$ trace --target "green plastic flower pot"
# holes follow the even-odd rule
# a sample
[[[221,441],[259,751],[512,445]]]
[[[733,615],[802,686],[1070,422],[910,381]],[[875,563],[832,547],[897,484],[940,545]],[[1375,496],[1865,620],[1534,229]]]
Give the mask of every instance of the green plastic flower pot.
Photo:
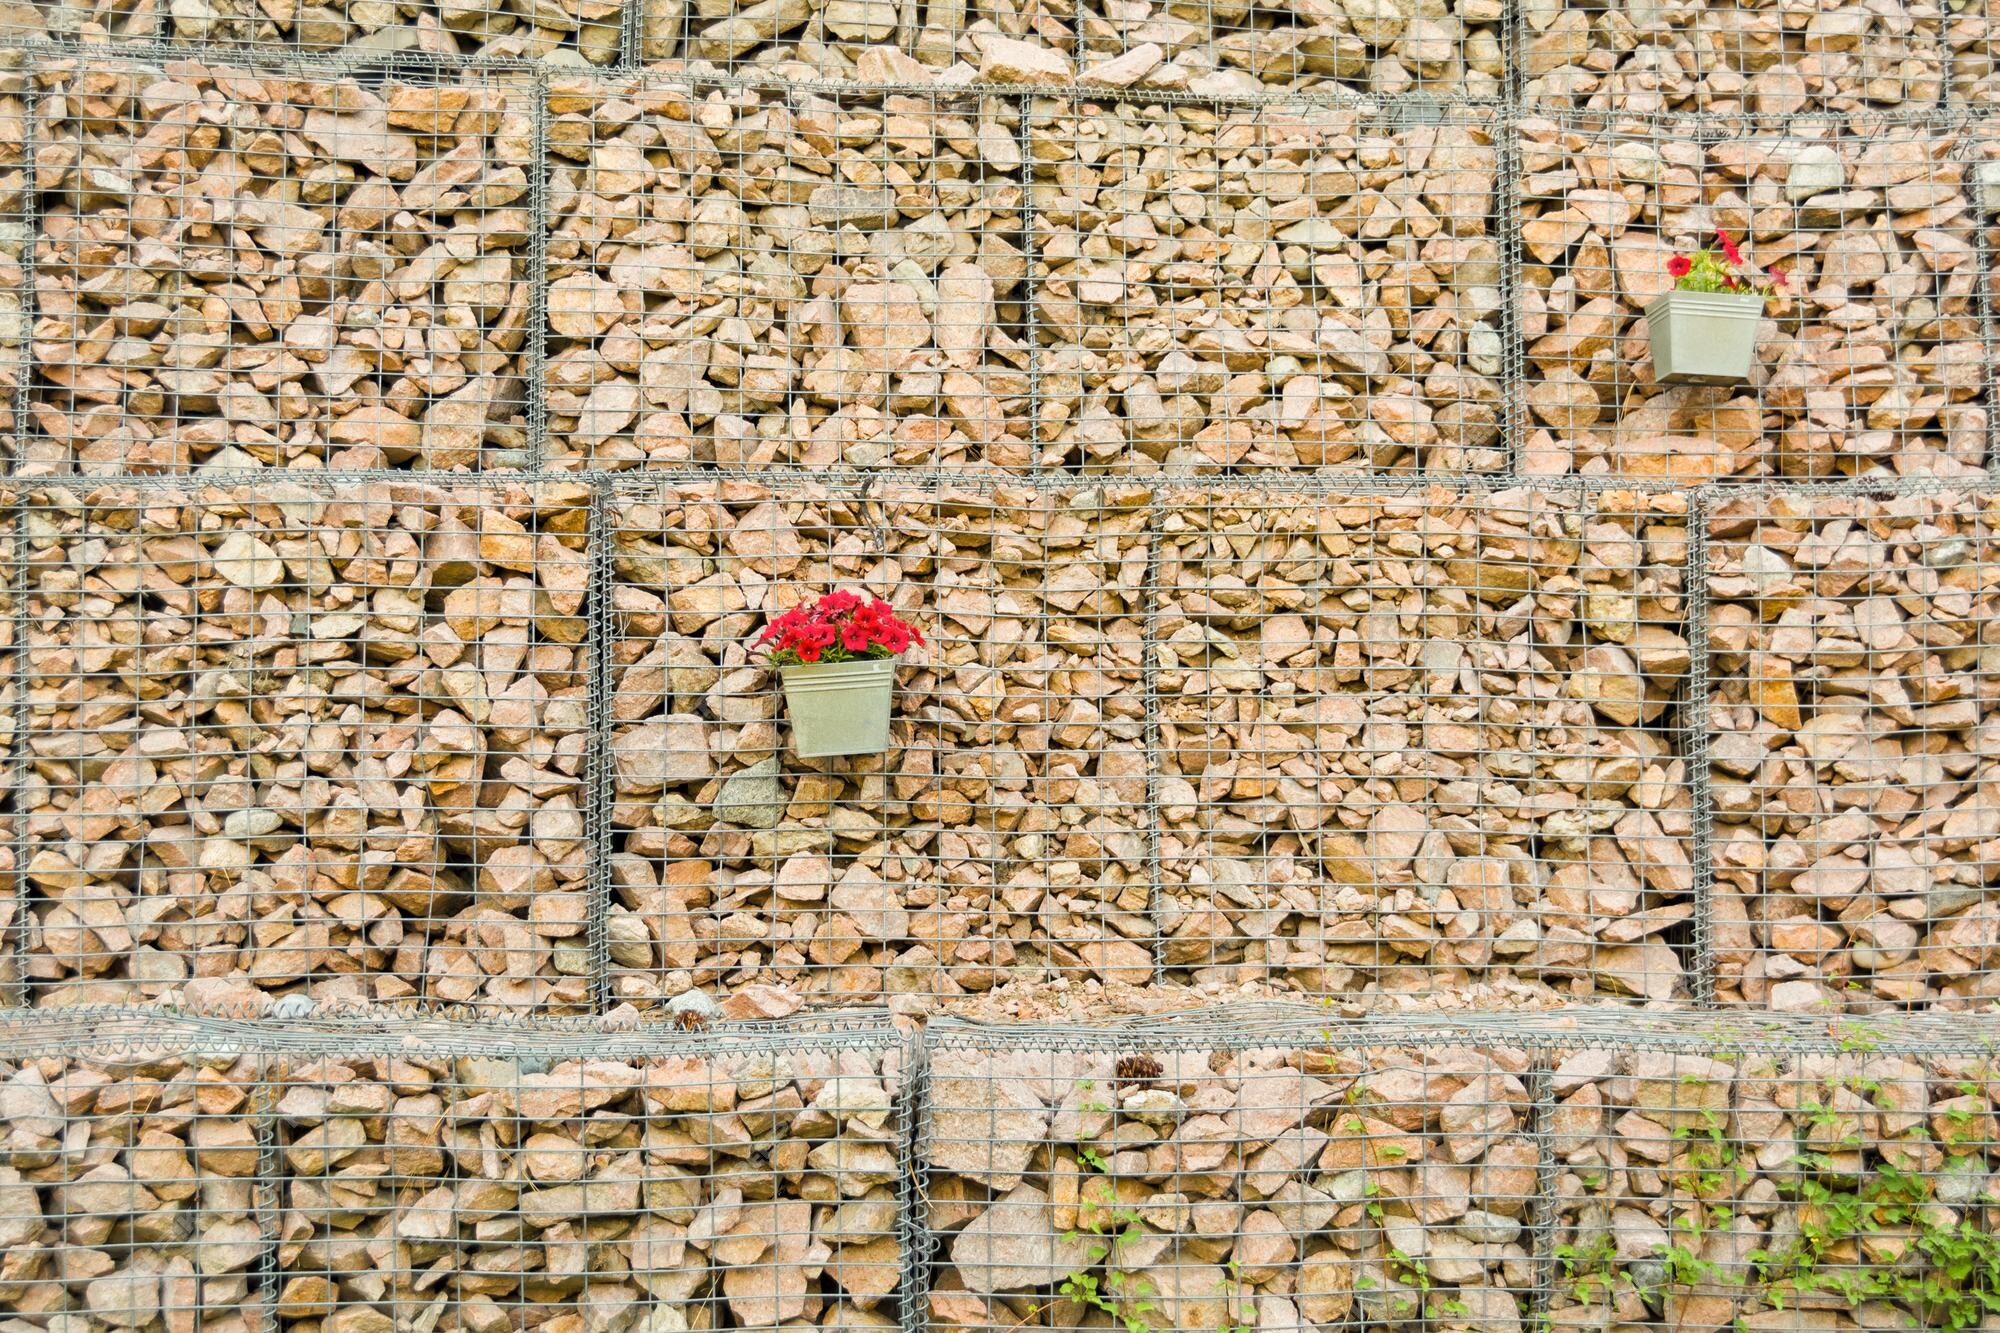
[[[1765,308],[1765,297],[1755,294],[1674,290],[1654,300],[1646,309],[1655,379],[1662,383],[1723,384],[1739,383],[1748,380],[1758,332]]]
[[[887,750],[896,665],[894,657],[834,663],[798,664],[780,668],[792,728],[794,752],[803,759],[878,753]]]

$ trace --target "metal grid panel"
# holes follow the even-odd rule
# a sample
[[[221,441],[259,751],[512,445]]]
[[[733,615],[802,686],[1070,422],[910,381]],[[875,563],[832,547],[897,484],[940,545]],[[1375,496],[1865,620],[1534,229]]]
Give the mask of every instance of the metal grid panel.
[[[536,87],[526,76],[435,69],[425,78],[335,76],[304,66],[251,68],[91,56],[36,61],[36,306],[30,471],[111,474],[261,467],[462,471],[530,464],[524,372],[534,226],[528,194]]]
[[[2000,902],[1988,882],[2000,797],[1984,767],[1992,693],[1984,663],[1992,620],[1996,500],[1989,492],[1950,490],[1885,498],[1759,494],[1718,499],[1708,527],[1709,742],[1714,796],[1718,996],[1727,1002],[1806,1010],[1987,1002],[2000,995]]]
[[[1871,1048],[1862,1040],[1845,1053],[1797,1053],[1776,1045],[1714,1053],[1592,1050],[1561,1055],[1554,1074],[1553,1146],[1560,1165],[1553,1327],[1655,1329],[1977,1328],[1999,1294],[1992,1164],[1997,1149],[1992,1056],[1926,1056]]]
[[[1500,0],[1453,0],[1431,5],[1308,3],[1293,5],[1259,4],[1239,0],[1083,0],[1079,22],[1082,34],[1082,82],[1090,86],[1233,96],[1276,90],[1360,91],[1385,96],[1418,93],[1434,99],[1495,101],[1506,91],[1505,4]]]
[[[24,453],[23,387],[28,375],[26,351],[32,291],[32,254],[33,166],[29,142],[31,79],[24,60],[15,59],[0,75],[0,465],[11,471],[17,469]]]
[[[1508,993],[1525,980],[1580,994],[1602,992],[1651,1000],[1683,999],[1692,902],[1691,803],[1676,702],[1687,667],[1685,496],[1631,492],[1434,490],[1401,493],[1163,492],[1154,646],[1161,723],[1162,957],[1170,975],[1217,988],[1254,980],[1309,993],[1346,996],[1429,991]]]
[[[0,1314],[13,1326],[132,1330],[136,1333],[255,1333],[266,1326],[262,1267],[267,1249],[257,1187],[261,1155],[256,1119],[267,1092],[267,1057],[238,1043],[184,1039],[123,1043],[69,1029],[58,1042],[14,1032],[0,1061],[0,1100],[5,1116],[4,1150],[0,1150],[0,1235],[6,1246],[0,1284]]]
[[[638,12],[640,60],[663,70],[703,77],[736,77],[770,85],[806,82],[922,85],[943,78],[958,86],[977,81],[1005,86],[1070,83],[1076,75],[1074,17],[1072,0],[760,0],[741,6],[723,0],[644,0]]]
[[[1538,1180],[1523,1050],[1506,1046],[1336,1048],[1312,1034],[1287,1043],[1163,1038],[1139,1023],[1135,1032],[1020,1035],[932,1028],[926,1109],[918,1131],[929,1224],[937,1239],[927,1303],[933,1328],[1097,1328],[1129,1319],[1138,1327],[1193,1330],[1325,1326],[1481,1329],[1519,1325],[1534,1281],[1528,1222]]]
[[[606,470],[700,466],[755,470],[773,467],[1027,471],[1028,350],[1024,341],[1021,160],[1016,108],[995,98],[956,94],[855,98],[694,88],[649,76],[561,84],[554,90],[549,393],[552,464]]]
[[[11,0],[0,13],[0,40],[110,50],[156,59],[299,54],[363,68],[385,69],[401,63],[515,63],[546,58],[550,64],[609,64],[622,59],[625,0],[330,0],[309,4],[262,4],[241,0]]]
[[[410,1000],[518,1010],[577,1010],[592,1003],[586,944],[590,852],[586,628],[588,491],[563,482],[451,487],[385,478],[330,486],[128,482],[32,491],[23,516],[30,567],[27,750],[31,773],[22,790],[29,894],[25,966],[37,1004],[153,999],[252,1012],[276,995],[346,1003]]]
[[[1983,111],[2000,102],[2000,71],[1995,62],[1996,15],[1986,0],[1946,0],[1944,39],[1948,64],[1948,96],[1952,104]]]
[[[1738,1328],[1777,1333],[1876,1327],[1975,1328],[1994,1295],[1995,1030],[1978,1020],[1839,1023],[1587,1008],[1556,1015],[1406,1016],[1333,1023],[1307,1009],[1251,1005],[1120,1023],[1119,1028],[982,1028],[944,1019],[929,1027],[926,1106],[916,1142],[936,1244],[928,1300],[934,1325],[1096,1327],[1102,1320],[1063,1292],[1091,1291],[1154,1328],[1280,1327],[1340,1320],[1353,1327],[1632,1329]],[[1097,1215],[1078,1196],[1093,1185],[1118,1199]]]
[[[1522,466],[1528,474],[1601,473],[1693,483],[1737,477],[1969,476],[1985,466],[1987,416],[1983,395],[1992,340],[1977,297],[1977,248],[1961,128],[1944,120],[1891,123],[1807,119],[1745,131],[1711,121],[1622,122],[1614,128],[1528,117],[1520,123],[1523,272],[1519,295],[1529,414]],[[1643,310],[1671,287],[1668,258],[1714,243],[1717,229],[1726,230],[1755,264],[1785,273],[1784,291],[1762,323],[1749,383],[1722,387],[1655,384]]]
[[[283,1212],[277,1258],[279,1328],[290,1333],[427,1328],[775,1329],[805,1325],[859,1332],[897,1329],[908,1165],[904,1046],[891,1030],[875,1025],[617,1040],[582,1057],[574,1042],[517,1044],[504,1033],[483,1048],[378,1037],[285,1057],[276,1109]]]
[[[1044,467],[1086,471],[1500,471],[1503,467],[1501,248],[1494,231],[1496,150],[1490,114],[1436,114],[1412,124],[1402,108],[1375,115],[1303,104],[1226,107],[1050,100],[1035,104],[1030,128],[1040,448]]]
[[[19,815],[18,794],[23,790],[27,769],[21,733],[27,705],[21,678],[20,646],[23,637],[22,596],[26,578],[18,522],[18,491],[12,482],[0,486],[0,560],[7,566],[0,573],[0,771],[7,773],[7,790],[0,794],[0,1005],[15,1006],[22,1002],[18,961],[21,926],[25,916],[25,879],[21,876],[23,827]]]
[[[889,486],[860,497],[804,483],[782,486],[676,484],[620,490],[611,500],[611,653],[612,999],[647,1004],[694,987],[738,994],[746,1005],[874,1001],[923,1010],[935,998],[986,992],[1006,981],[1069,975],[1082,985],[1147,983],[1152,971],[1140,606],[1147,559],[1145,491]],[[750,650],[768,616],[839,586],[888,599],[928,639],[901,670],[889,751],[884,756],[809,762],[790,754],[778,679]]]
[[[1815,0],[1805,5],[1768,0],[1686,0],[1630,5],[1591,0],[1520,0],[1519,71],[1524,102],[1640,116],[1670,111],[1787,116],[1806,111],[1920,108],[1936,106],[1944,95],[1944,6],[1934,0]],[[1954,30],[1954,47],[1974,43],[1964,19]]]

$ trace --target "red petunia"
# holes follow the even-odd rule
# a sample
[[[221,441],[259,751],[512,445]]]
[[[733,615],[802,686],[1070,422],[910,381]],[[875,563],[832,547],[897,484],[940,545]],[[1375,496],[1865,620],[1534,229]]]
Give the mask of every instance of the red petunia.
[[[1677,279],[1687,276],[1691,270],[1692,264],[1688,257],[1680,255],[1674,255],[1669,259],[1667,267],[1670,276]]]
[[[1732,265],[1740,265],[1744,263],[1744,258],[1735,243],[1725,231],[1718,229],[1716,234],[1727,259]]]
[[[924,639],[897,615],[890,602],[856,593],[841,591],[827,594],[813,602],[793,607],[774,617],[754,641],[758,647],[768,646],[771,661],[775,664],[848,661],[896,656]]]

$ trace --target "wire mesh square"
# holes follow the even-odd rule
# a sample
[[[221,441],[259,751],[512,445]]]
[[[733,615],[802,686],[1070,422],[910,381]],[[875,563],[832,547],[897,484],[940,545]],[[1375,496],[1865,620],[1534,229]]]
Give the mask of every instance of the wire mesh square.
[[[1635,115],[1686,112],[1784,117],[1804,112],[1929,108],[1944,97],[1946,9],[1934,0],[1819,0],[1799,5],[1770,0],[1679,0],[1633,5],[1591,0],[1521,0],[1517,71],[1524,104]],[[1973,40],[1961,31],[1953,46]]]
[[[1399,993],[1609,995],[1655,1001],[1686,998],[1694,903],[1692,804],[1677,707],[1686,672],[1686,497],[1667,493],[1530,491],[1294,494],[1207,489],[1163,493],[1157,596],[1151,630],[1160,718],[1161,930],[1167,975],[1212,989],[1258,986],[1355,999]]]
[[[902,1049],[876,1031],[653,1040],[645,1055],[628,1046],[581,1057],[546,1039],[446,1049],[378,1040],[286,1059],[275,1118],[281,1194],[276,1310],[283,1333],[364,1333],[400,1327],[483,1330],[578,1327],[651,1331],[815,1327],[884,1332],[898,1328],[906,1154]]]
[[[767,0],[741,6],[722,0],[645,0],[638,12],[641,61],[660,71],[704,78],[720,75],[774,86],[801,82],[922,85],[935,82],[1033,85],[1068,84],[1076,75],[1075,9],[1070,0]]]
[[[0,998],[5,1005],[20,1005],[19,938],[23,923],[23,880],[21,876],[23,832],[19,795],[25,785],[26,759],[19,725],[25,709],[21,647],[23,624],[21,590],[26,579],[18,541],[19,493],[13,482],[0,485],[0,768],[7,776],[6,790],[0,794],[0,882],[7,886],[0,893]]]
[[[1972,476],[1985,467],[1989,411],[1984,399],[1992,336],[1978,297],[1979,249],[1965,160],[1966,133],[1941,122],[1877,125],[1864,121],[1806,120],[1741,134],[1679,122],[1601,128],[1530,117],[1521,122],[1519,331],[1526,351],[1524,469],[1531,476],[1574,472],[1697,483],[1747,477]],[[1745,382],[1659,384],[1643,313],[1675,285],[1670,259],[1721,248],[1722,231],[1751,265],[1783,275],[1761,323]]]
[[[268,1091],[266,1057],[237,1043],[164,1038],[121,1048],[76,1028],[56,1043],[15,1031],[0,1065],[0,1097],[6,1128],[4,1161],[0,1161],[0,1233],[6,1248],[0,1263],[0,1314],[16,1326],[134,1330],[138,1333],[252,1333],[265,1327],[263,1275],[268,1249],[257,1186],[262,1159],[256,1120]]]
[[[1147,542],[1144,492],[885,487],[861,497],[812,485],[678,485],[620,490],[611,502],[609,765],[612,999],[646,1005],[697,987],[744,1007],[887,1001],[917,1011],[1019,980],[1140,985],[1152,979],[1150,858],[1141,633]],[[752,640],[772,616],[840,588],[882,597],[927,641],[902,660],[885,753],[810,761],[796,755],[796,709]]]
[[[26,374],[26,347],[28,339],[29,261],[33,244],[30,211],[34,204],[29,193],[28,98],[31,79],[24,62],[17,61],[0,73],[0,459],[10,470],[18,467],[26,449],[22,435],[21,390]]]
[[[277,996],[344,1004],[415,1002],[523,1011],[580,1009],[592,1003],[589,922],[588,491],[565,482],[451,487],[379,479],[317,488],[295,483],[241,489],[174,480],[35,489],[23,517],[29,561],[26,779],[18,796],[26,837],[24,969],[38,1005],[155,1000],[253,1014]]]
[[[1034,106],[1029,135],[1034,176],[1033,278],[1039,365],[1037,440],[1044,468],[1099,472],[1500,471],[1508,462],[1503,434],[1501,253],[1494,212],[1497,157],[1491,116],[1460,113],[1420,125],[1335,108],[1042,101]]]
[[[1504,26],[1507,8],[1496,0],[1460,0],[1430,5],[1307,3],[1295,5],[1259,4],[1238,0],[1085,0],[1080,22],[1083,49],[1081,81],[1089,86],[1236,96],[1274,91],[1359,91],[1386,97],[1412,93],[1450,101],[1495,101],[1509,88]]]
[[[151,50],[176,57],[290,52],[385,68],[400,62],[440,64],[549,59],[551,64],[608,64],[621,59],[625,0],[322,0],[318,3],[266,4],[235,0],[11,0],[0,12],[0,39]]]
[[[1732,1004],[1810,1011],[1986,1003],[2000,993],[2000,899],[1990,885],[2000,791],[1984,780],[1980,757],[1989,741],[1987,650],[1996,514],[1988,492],[1948,490],[1886,498],[1757,494],[1720,502],[1709,519],[1709,757],[1714,805],[1715,924],[1719,996]]]
[[[1550,1084],[1556,1101],[1550,1125],[1558,1173],[1552,1327],[1565,1328],[1800,1330],[1849,1327],[1976,1328],[1997,1294],[1991,1163],[1995,1143],[1991,1058],[1871,1052],[1865,1039],[1831,1051],[1799,1051],[1776,1039],[1745,1048],[1650,1050],[1587,1049],[1559,1054]]]
[[[524,357],[529,331],[535,85],[524,77],[442,70],[424,80],[88,56],[35,62],[36,307],[33,333],[32,438],[25,470],[106,475],[253,468],[466,470],[531,464]]]
[[[1143,1019],[1132,1032],[1008,1033],[932,1027],[927,1104],[919,1130],[927,1222],[937,1242],[927,1295],[931,1327],[958,1329],[1130,1327],[1193,1330],[1320,1327],[1463,1329],[1516,1328],[1528,1313],[1534,1274],[1531,1223],[1539,1176],[1525,1051],[1508,1048],[1351,1049],[1305,1030],[1255,1041],[1219,1026],[1208,1038],[1148,1033]]]
[[[997,98],[957,95],[838,98],[812,93],[700,90],[648,75],[560,85],[553,94],[548,388],[553,465],[608,470],[703,467],[740,471],[784,467],[1027,472],[1031,383],[1024,318],[1021,150],[1017,109]]]
[[[1986,0],[1946,0],[1944,7],[1944,41],[1947,63],[1948,96],[1952,105],[1980,109],[1993,106],[2000,91],[2000,73],[1995,64],[1995,36],[1996,16]]]

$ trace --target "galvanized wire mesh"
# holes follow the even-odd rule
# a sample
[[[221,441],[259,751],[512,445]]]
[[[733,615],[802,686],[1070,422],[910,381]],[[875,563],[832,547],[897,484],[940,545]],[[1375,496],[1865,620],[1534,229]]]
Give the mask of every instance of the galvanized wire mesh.
[[[1772,492],[1720,497],[1708,518],[1707,568],[1711,676],[1707,683],[1715,827],[1717,978],[1721,998],[1782,1008],[1984,1002],[2000,991],[2000,911],[1983,870],[2000,801],[1983,768],[1990,690],[1985,670],[1993,516],[1990,493],[1946,491],[1892,498],[1794,497]]]
[[[284,1208],[277,1254],[280,1326],[335,1328],[366,1320],[444,1327],[534,1327],[544,1320],[643,1328],[896,1327],[903,1260],[907,1131],[903,1043],[889,1028],[865,1025],[763,1034],[656,1036],[579,1056],[573,1045],[507,1043],[452,1055],[390,1040],[285,1056],[275,1114]]]
[[[1982,79],[1987,37],[1984,17],[1953,17],[1948,11],[1967,7],[1933,3],[1828,3],[1794,7],[1758,0],[1711,4],[1698,0],[1643,6],[1610,5],[1587,0],[1520,0],[1519,70],[1523,100],[1531,105],[1642,115],[1673,111],[1728,115],[1790,116],[1801,112],[1928,108],[1944,100],[1946,60],[1953,59],[1954,95],[1970,94]],[[1944,37],[1947,22],[1952,23],[1949,51]]]
[[[1091,1328],[1128,1315],[1150,1327],[1349,1326],[1631,1328],[1975,1327],[1993,1296],[1994,1033],[1921,1021],[1874,1025],[1579,1011],[1559,1016],[1338,1022],[1304,1011],[1244,1007],[1094,1029],[991,1029],[942,1019],[927,1030],[927,1099],[916,1142],[934,1243],[926,1299],[934,1324],[979,1328]]]
[[[1870,496],[1849,486],[1687,493],[1578,485],[1486,490],[1395,484],[823,483],[802,480],[426,481],[387,475],[257,486],[174,478],[24,484],[8,519],[25,665],[14,704],[12,961],[36,1005],[147,1001],[253,1013],[274,1000],[559,1012],[656,1005],[701,989],[744,1016],[882,1000],[919,1012],[1027,983],[1069,1002],[1152,983],[1299,993],[1371,1004],[1417,994],[1543,1002],[1588,995],[1842,1009],[1990,1000],[1996,964],[1982,858],[1984,493],[1924,483]],[[834,761],[800,759],[778,674],[751,652],[756,630],[782,609],[841,585],[885,597],[930,640],[903,668],[887,752]]]
[[[548,404],[551,417],[549,465],[606,471],[704,466],[727,472],[790,467],[1025,472],[1029,467],[1029,349],[1023,337],[1023,182],[1016,107],[970,94],[845,97],[705,88],[647,75],[560,83],[552,93]]]
[[[139,0],[72,2],[68,0],[14,0],[0,16],[0,39],[8,43],[160,56],[232,59],[245,55],[294,53],[363,68],[430,63],[546,63],[552,66],[615,64],[624,59],[625,0],[440,0],[328,0],[314,4],[282,5],[247,3],[242,0]]]
[[[1191,116],[1172,106],[1052,99],[1036,105],[1030,124],[1035,262],[1030,271],[1040,357],[1037,440],[1044,467],[1081,472],[1496,472],[1505,468],[1501,254],[1495,235],[1495,133],[1490,111],[1437,112],[1425,118],[1305,105],[1253,106]]]
[[[590,1008],[591,730],[588,625],[590,490],[570,482],[427,484],[390,477],[343,485],[302,480],[255,488],[166,479],[37,486],[24,497],[29,674],[23,747],[31,774],[14,793],[25,828],[26,898],[20,955],[36,1004],[168,999],[253,1013],[272,996],[354,1004],[408,1000],[554,1012]]]
[[[622,485],[610,499],[610,803],[614,999],[647,1004],[688,989],[772,985],[825,1002],[965,996],[1013,979],[1060,975],[1140,986],[1152,978],[1144,697],[1141,692],[1142,596],[1148,556],[1146,493],[1135,487],[1064,491],[1008,486],[880,486],[861,496],[817,483]],[[787,752],[778,674],[751,654],[751,637],[770,616],[836,585],[880,596],[916,622],[930,644],[903,670],[886,754],[806,762]]]
[[[23,472],[162,473],[263,467],[459,471],[532,462],[524,362],[530,307],[529,257],[536,231],[529,200],[537,85],[529,76],[437,67],[428,77],[340,75],[315,65],[236,67],[81,54],[34,59],[35,306],[30,437],[21,458]]]
[[[1976,134],[1947,121],[1804,118],[1733,128],[1723,122],[1645,122],[1636,117],[1527,118],[1520,121],[1521,319],[1528,410],[1522,468],[1537,475],[1576,471],[1694,483],[1737,477],[1893,477],[1924,473],[1971,478],[1986,467],[1989,422],[1985,380],[1992,342],[1979,298],[1976,221],[1965,156]],[[1776,270],[1781,286],[1762,323],[1748,381],[1726,386],[1657,383],[1643,311],[1673,286],[1669,257],[1720,247],[1719,231],[1756,267]]]
[[[898,1326],[909,1173],[908,1055],[903,1037],[869,1016],[702,1032],[611,1033],[580,1024],[382,1028],[127,1019],[96,1013],[9,1023],[0,1080],[7,1118],[7,1162],[0,1170],[8,1238],[6,1304],[10,1317],[143,1330],[248,1329],[525,1328],[568,1319],[624,1328],[785,1327],[802,1318],[820,1326],[879,1330]]]
[[[1531,980],[1562,993],[1599,991],[1650,1000],[1685,998],[1694,886],[1686,744],[1674,706],[1688,667],[1685,497],[1668,493],[1533,490],[1291,494],[1207,487],[1163,490],[1154,653],[1158,689],[1163,961],[1171,974],[1211,986],[1256,981],[1328,996],[1461,990],[1470,982]]]

